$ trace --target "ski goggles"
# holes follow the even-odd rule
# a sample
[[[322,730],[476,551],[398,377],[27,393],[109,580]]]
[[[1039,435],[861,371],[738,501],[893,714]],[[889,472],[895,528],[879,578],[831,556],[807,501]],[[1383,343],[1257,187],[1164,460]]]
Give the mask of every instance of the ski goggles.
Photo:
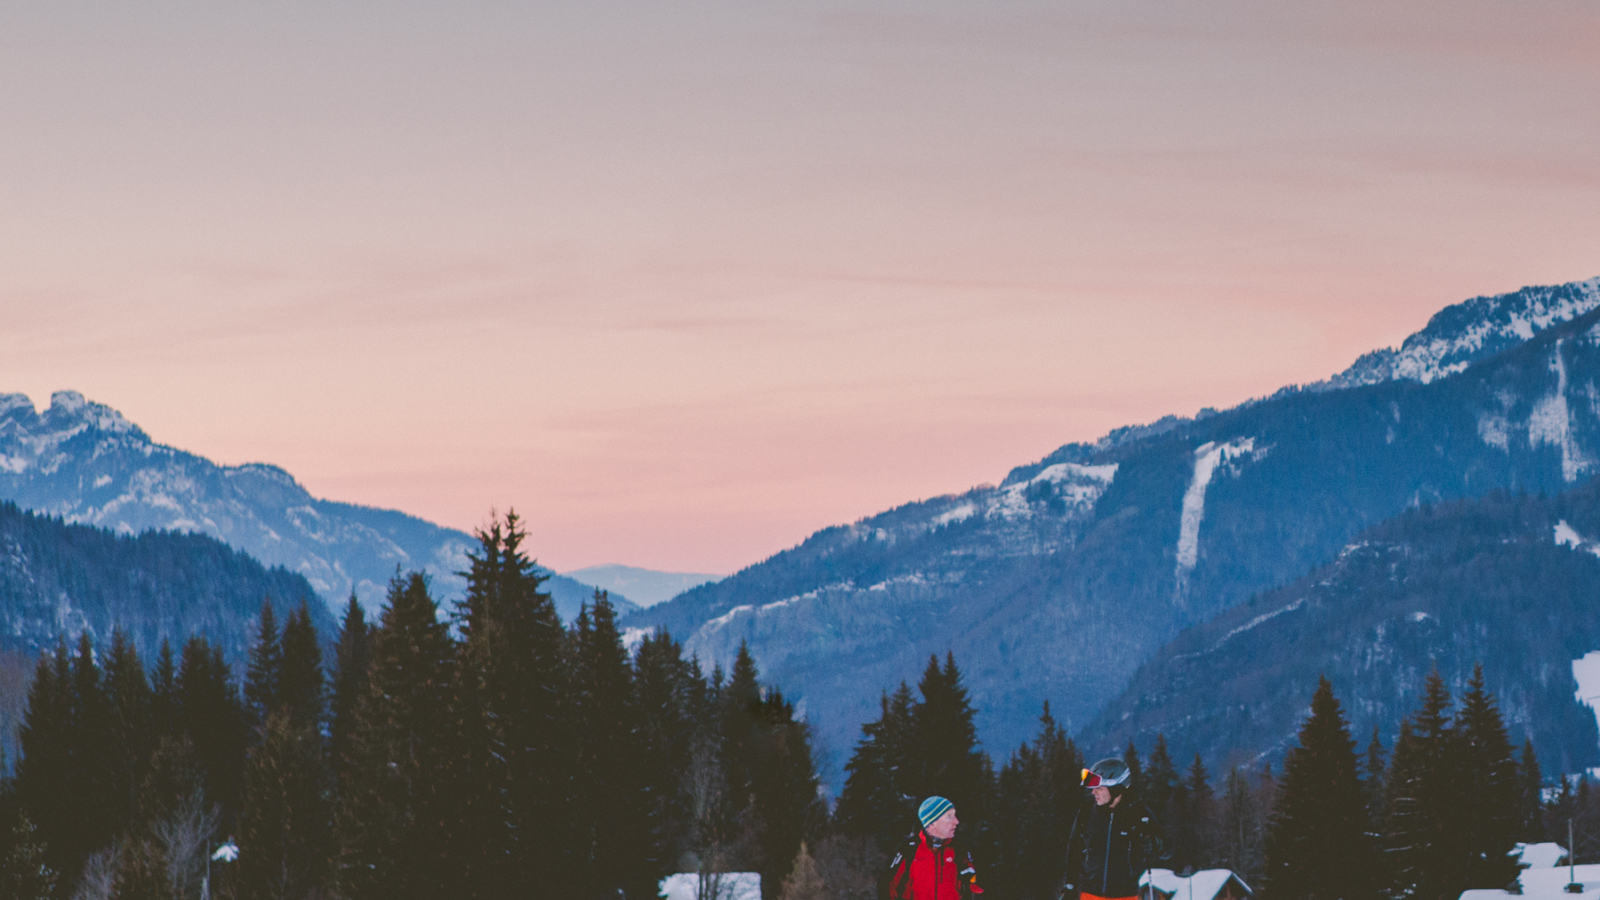
[[[1102,787],[1110,788],[1125,784],[1128,779],[1128,774],[1125,770],[1119,774],[1108,776],[1103,776],[1090,769],[1086,768],[1082,770],[1081,781],[1082,787],[1091,789]]]

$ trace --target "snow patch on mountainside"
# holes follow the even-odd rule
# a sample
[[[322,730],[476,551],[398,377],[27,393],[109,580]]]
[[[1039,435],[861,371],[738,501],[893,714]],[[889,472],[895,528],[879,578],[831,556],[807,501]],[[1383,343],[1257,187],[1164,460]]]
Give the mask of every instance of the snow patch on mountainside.
[[[1557,376],[1557,385],[1552,393],[1539,401],[1530,415],[1528,427],[1530,446],[1552,445],[1561,451],[1563,480],[1573,483],[1592,464],[1578,446],[1572,432],[1571,414],[1567,400],[1568,378],[1562,351],[1562,342],[1557,341],[1552,351],[1550,368]]]
[[[963,521],[970,518],[978,511],[975,504],[969,502],[962,504],[935,517],[932,521],[933,526],[940,526]]]
[[[1572,672],[1577,685],[1576,697],[1582,703],[1590,707],[1600,725],[1600,651],[1592,651],[1572,662]]]
[[[902,575],[876,583],[868,587],[867,591],[885,592],[897,586],[906,585],[924,585],[930,582],[923,573],[916,572],[910,574]]]
[[[928,520],[928,527],[939,527],[967,521],[977,516],[989,520],[1010,521],[1030,518],[1041,508],[1053,507],[1056,513],[1071,517],[1086,514],[1115,478],[1118,464],[1086,465],[1071,463],[1057,463],[1046,467],[1030,478],[1010,482],[999,488],[980,488],[962,497],[959,502]]]
[[[1560,520],[1553,528],[1553,539],[1555,544],[1559,546],[1569,546],[1576,550],[1580,550],[1600,557],[1600,542],[1591,541],[1585,538],[1564,520]]]
[[[1302,597],[1281,608],[1257,616],[1244,624],[1234,628],[1217,641],[1212,650],[1220,649],[1227,642],[1234,637],[1257,627],[1283,614],[1295,611],[1303,607],[1306,602],[1306,598]]]
[[[1571,546],[1575,548],[1580,547],[1587,542],[1564,520],[1560,520],[1554,527],[1554,542],[1559,546]]]
[[[1081,512],[1089,509],[1114,479],[1117,468],[1116,464],[1091,466],[1069,463],[1060,463],[1049,466],[1031,479],[1011,484],[999,490],[997,498],[988,514],[992,517],[1014,518],[1031,514],[1032,510],[1029,500],[1029,491],[1047,485],[1054,489],[1055,497],[1066,505],[1069,512]]]
[[[754,611],[754,604],[742,604],[734,607],[724,614],[708,621],[701,627],[700,632],[715,631],[727,626],[740,614]]]
[[[1479,416],[1477,426],[1480,438],[1488,445],[1505,452],[1509,451],[1511,425],[1505,417],[1484,413]]]
[[[1254,453],[1254,438],[1243,438],[1220,444],[1207,442],[1194,450],[1194,469],[1190,484],[1183,498],[1179,537],[1177,547],[1177,577],[1181,587],[1187,575],[1197,564],[1200,525],[1203,519],[1205,495],[1217,467],[1235,458]]]

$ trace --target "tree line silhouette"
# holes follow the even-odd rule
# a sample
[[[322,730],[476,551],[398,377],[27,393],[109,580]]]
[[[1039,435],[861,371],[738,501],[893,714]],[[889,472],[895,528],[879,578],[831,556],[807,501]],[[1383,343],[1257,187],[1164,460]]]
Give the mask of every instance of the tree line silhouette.
[[[861,900],[874,895],[876,879],[924,795],[939,793],[954,801],[987,890],[1000,899],[1056,900],[1068,828],[1090,799],[1078,784],[1086,758],[1044,705],[1037,733],[996,768],[977,740],[973,710],[953,655],[930,659],[918,683],[886,692],[850,756],[838,802],[829,811],[807,725],[742,647],[729,670],[706,671],[668,634],[645,635],[630,653],[603,592],[566,627],[558,620],[513,513],[479,533],[463,599],[443,613],[421,574],[397,575],[377,624],[351,599],[328,660],[304,603],[280,625],[272,603],[264,603],[242,677],[236,679],[220,648],[197,635],[176,651],[164,643],[150,670],[120,631],[102,651],[87,634],[39,659],[13,774],[0,791],[0,895],[10,898],[199,898],[351,898],[654,897],[665,874],[696,871],[708,896],[724,872],[757,871],[767,900]],[[1580,822],[1578,854],[1592,853],[1600,806],[1585,780],[1563,780],[1549,803],[1531,742],[1516,753],[1480,670],[1456,704],[1436,671],[1390,752],[1374,737],[1361,755],[1326,678],[1279,775],[1265,767],[1233,767],[1216,788],[1199,755],[1180,771],[1162,737],[1144,759],[1132,743],[1122,750],[1139,793],[1164,821],[1174,869],[1230,867],[1267,898],[1454,898],[1465,887],[1504,887],[1515,877],[1514,842],[1543,839],[1549,822]],[[237,861],[207,863],[225,840],[237,846]]]

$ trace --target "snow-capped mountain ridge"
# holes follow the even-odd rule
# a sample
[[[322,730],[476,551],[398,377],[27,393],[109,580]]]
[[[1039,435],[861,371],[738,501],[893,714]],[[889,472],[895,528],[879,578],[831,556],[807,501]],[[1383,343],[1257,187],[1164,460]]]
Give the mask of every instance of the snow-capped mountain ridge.
[[[1364,354],[1350,368],[1328,380],[1308,387],[1315,389],[1334,389],[1374,384],[1398,378],[1426,384],[1438,378],[1462,371],[1472,362],[1524,342],[1551,327],[1569,321],[1600,306],[1600,277],[1558,286],[1530,286],[1510,294],[1477,297],[1448,307],[1433,316],[1422,330],[1409,336],[1399,349],[1385,348]]]
[[[755,566],[629,618],[627,626],[669,630],[706,661],[725,664],[743,641],[790,696],[809,699],[814,724],[830,746],[850,746],[859,724],[877,713],[877,691],[918,673],[929,655],[955,650],[985,729],[996,729],[1002,747],[1028,733],[1043,698],[1067,724],[1087,722],[1148,656],[1180,630],[1334,559],[1362,529],[1412,506],[1496,489],[1560,492],[1600,466],[1600,279],[1459,303],[1435,316],[1381,366],[1358,362],[1341,383],[1289,388],[1231,409],[1114,430],[1098,442],[1069,444],[1036,462],[1013,469],[1002,483],[908,504],[849,524],[831,527]]]
[[[1559,285],[1525,287],[1512,293],[1478,297],[1449,306],[1432,316],[1422,329],[1405,338],[1400,348],[1382,348],[1364,353],[1349,368],[1325,380],[1299,386],[1286,386],[1272,395],[1245,402],[1245,407],[1299,391],[1324,392],[1401,380],[1425,384],[1465,370],[1467,366],[1525,342],[1550,329],[1600,307],[1600,277]],[[1086,462],[1118,448],[1164,437],[1220,414],[1209,407],[1192,416],[1167,415],[1152,423],[1117,427],[1093,442],[1077,442],[1062,446],[1042,460],[1014,468],[1002,482],[1002,486],[1033,477],[1045,467],[1063,461]]]
[[[427,572],[437,595],[447,601],[462,593],[468,551],[477,544],[470,535],[394,511],[316,498],[282,467],[258,461],[229,467],[155,441],[115,409],[86,399],[77,391],[57,391],[42,414],[25,394],[0,394],[0,496],[30,510],[126,534],[163,530],[202,533],[223,541],[270,566],[280,565],[305,577],[324,600],[336,606],[352,593],[375,610],[397,568]],[[593,587],[555,575],[546,583],[565,619],[593,594]],[[612,596],[621,613],[637,608],[621,595]]]

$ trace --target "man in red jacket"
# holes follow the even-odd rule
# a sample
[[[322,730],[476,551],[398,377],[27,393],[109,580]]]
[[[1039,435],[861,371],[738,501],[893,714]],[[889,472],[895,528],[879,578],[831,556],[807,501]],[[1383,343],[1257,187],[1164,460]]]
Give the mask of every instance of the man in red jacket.
[[[984,891],[977,883],[977,874],[969,853],[954,840],[959,821],[951,801],[939,796],[930,796],[918,808],[919,829],[896,855],[880,885],[879,895],[886,900],[971,900]]]

